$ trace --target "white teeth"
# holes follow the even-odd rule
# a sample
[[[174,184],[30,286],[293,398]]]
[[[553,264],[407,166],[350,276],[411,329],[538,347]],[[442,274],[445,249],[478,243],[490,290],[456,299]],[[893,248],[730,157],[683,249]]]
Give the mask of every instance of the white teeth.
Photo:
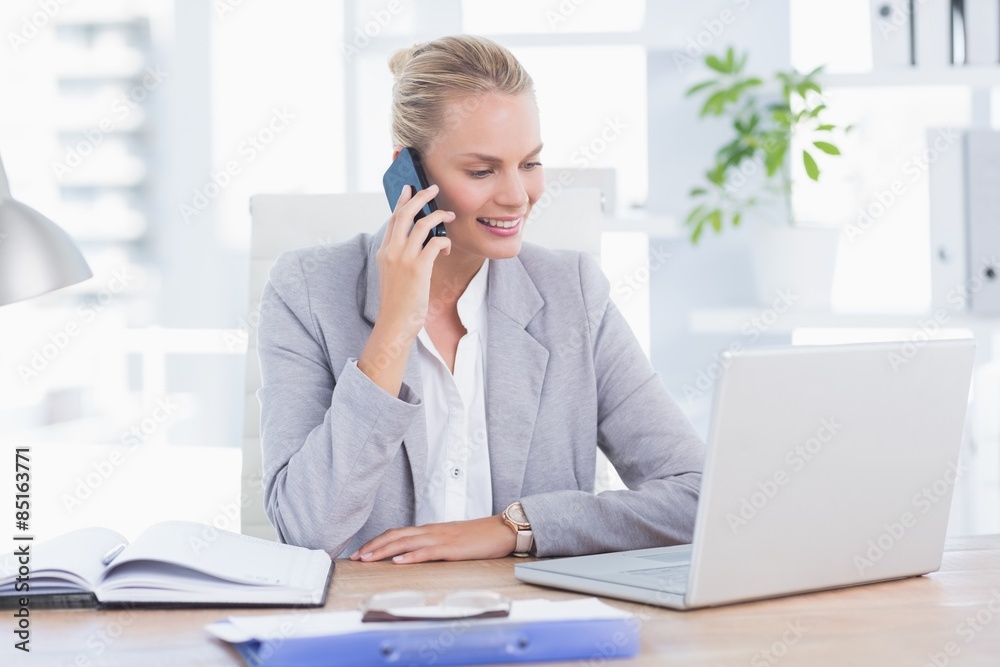
[[[519,223],[520,218],[512,221],[504,221],[489,219],[481,218],[480,221],[488,225],[493,227],[497,227],[507,229],[515,227]]]

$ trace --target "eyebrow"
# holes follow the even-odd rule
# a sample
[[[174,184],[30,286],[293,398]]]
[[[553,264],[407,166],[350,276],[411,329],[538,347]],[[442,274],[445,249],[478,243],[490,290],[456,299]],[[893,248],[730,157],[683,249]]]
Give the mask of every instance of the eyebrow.
[[[473,153],[464,153],[459,155],[459,157],[473,157],[485,162],[498,163],[502,162],[502,159],[498,157],[485,154],[472,152]],[[530,152],[526,157],[530,157],[541,152],[544,144],[539,144],[537,148]]]

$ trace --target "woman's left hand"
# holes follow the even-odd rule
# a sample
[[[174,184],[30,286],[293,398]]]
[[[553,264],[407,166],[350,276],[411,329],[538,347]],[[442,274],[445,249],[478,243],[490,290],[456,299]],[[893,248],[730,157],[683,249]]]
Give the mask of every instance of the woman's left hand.
[[[364,545],[352,555],[350,559],[371,562],[392,558],[395,563],[413,563],[438,560],[450,561],[500,558],[510,555],[516,547],[516,536],[513,530],[504,523],[501,515],[472,520],[440,523],[388,530]]]

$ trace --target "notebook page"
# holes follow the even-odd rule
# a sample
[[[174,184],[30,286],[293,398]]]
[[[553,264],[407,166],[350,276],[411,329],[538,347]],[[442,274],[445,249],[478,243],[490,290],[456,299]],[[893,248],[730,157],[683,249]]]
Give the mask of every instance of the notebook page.
[[[103,580],[97,592],[98,598],[103,603],[117,602],[251,604],[319,604],[322,600],[323,588],[318,588],[307,592],[283,587],[245,585],[221,580],[181,566],[149,561],[133,561],[115,568],[113,572]]]
[[[90,591],[96,586],[105,569],[101,559],[111,550],[121,544],[127,544],[127,539],[115,531],[105,528],[92,527],[81,529],[38,543],[30,543],[31,576],[29,593],[46,593]],[[10,553],[0,558],[0,594],[14,593],[14,584],[18,575],[19,564],[16,554]]]
[[[250,585],[277,586],[308,589],[323,585],[330,560],[324,551],[308,550],[226,531],[217,530],[205,524],[181,521],[171,521],[154,525],[142,533],[125,549],[108,570],[107,577],[119,566],[140,561],[156,561],[190,568],[223,580]]]

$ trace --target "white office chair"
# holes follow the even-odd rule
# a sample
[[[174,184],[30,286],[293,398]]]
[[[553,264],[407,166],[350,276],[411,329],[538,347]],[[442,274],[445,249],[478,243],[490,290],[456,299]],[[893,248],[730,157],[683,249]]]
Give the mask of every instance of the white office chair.
[[[242,486],[242,533],[271,540],[278,538],[264,511],[260,433],[260,408],[256,393],[261,385],[257,348],[257,317],[262,292],[272,265],[280,252],[303,247],[341,243],[362,232],[373,233],[384,223],[390,212],[384,194],[380,193],[330,195],[259,195],[251,198],[252,235],[251,239],[248,338],[246,362]],[[538,202],[525,229],[525,240],[550,247],[589,252],[600,260],[603,191],[596,188],[564,187],[556,195],[554,188]],[[597,491],[608,487],[616,477],[609,462],[599,451],[596,475]]]

